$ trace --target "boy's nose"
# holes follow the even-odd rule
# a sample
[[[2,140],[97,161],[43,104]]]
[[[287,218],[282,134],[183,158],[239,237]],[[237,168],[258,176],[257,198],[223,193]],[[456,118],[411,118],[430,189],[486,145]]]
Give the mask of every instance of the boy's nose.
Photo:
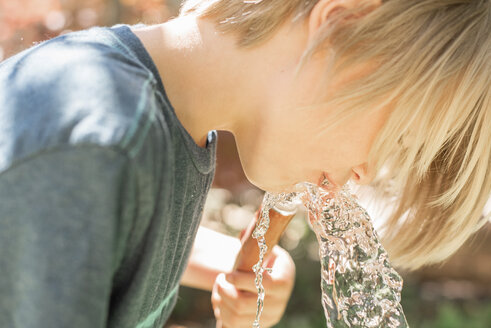
[[[374,175],[368,168],[368,166],[366,162],[362,164],[352,168],[352,175],[351,179],[357,184],[361,185],[365,185],[369,184],[373,181],[374,177]]]

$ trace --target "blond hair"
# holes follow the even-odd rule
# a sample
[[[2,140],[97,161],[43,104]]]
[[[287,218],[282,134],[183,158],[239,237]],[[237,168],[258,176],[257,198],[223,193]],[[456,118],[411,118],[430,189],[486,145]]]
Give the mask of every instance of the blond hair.
[[[377,63],[377,68],[370,74],[348,84],[322,105],[337,109],[336,120],[327,122],[324,130],[362,110],[375,110],[390,104],[394,109],[371,147],[368,163],[379,173],[372,184],[379,192],[376,197],[391,195],[395,209],[381,230],[382,241],[389,253],[392,262],[402,268],[415,269],[428,264],[440,262],[452,254],[478,229],[487,221],[482,212],[491,192],[491,0],[386,0],[374,9],[373,2],[359,0],[359,7],[335,11],[319,30],[314,40],[305,52],[299,67],[320,50],[327,50],[326,60],[330,63],[327,75],[332,76],[353,64],[371,62]],[[268,40],[286,20],[299,21],[307,17],[318,0],[262,0],[255,1],[213,0],[187,0],[181,9],[181,15],[193,14],[214,20],[219,31],[236,34],[238,47],[253,47]]]

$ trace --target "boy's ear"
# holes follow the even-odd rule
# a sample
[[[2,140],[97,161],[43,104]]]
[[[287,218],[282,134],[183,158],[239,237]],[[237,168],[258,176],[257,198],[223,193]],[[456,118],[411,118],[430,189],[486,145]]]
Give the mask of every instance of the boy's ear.
[[[346,1],[338,0],[319,0],[312,10],[308,19],[309,33],[308,39],[310,43],[318,30],[329,17],[336,11],[341,10],[346,7]]]
[[[355,7],[360,5],[359,1],[353,0],[319,0],[312,10],[308,19],[308,29],[309,33],[308,37],[308,41],[311,42],[319,28],[323,25],[324,22],[328,20],[331,15],[335,12],[346,9],[351,9]],[[381,0],[367,0],[374,5],[381,5]]]

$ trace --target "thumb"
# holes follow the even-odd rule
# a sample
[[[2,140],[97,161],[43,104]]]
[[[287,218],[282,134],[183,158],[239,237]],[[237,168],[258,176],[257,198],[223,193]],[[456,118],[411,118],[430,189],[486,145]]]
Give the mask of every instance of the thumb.
[[[255,274],[251,272],[235,271],[227,274],[225,279],[236,287],[237,289],[254,293],[258,292],[257,291],[255,283]],[[263,283],[271,279],[269,275],[264,272],[263,279]]]

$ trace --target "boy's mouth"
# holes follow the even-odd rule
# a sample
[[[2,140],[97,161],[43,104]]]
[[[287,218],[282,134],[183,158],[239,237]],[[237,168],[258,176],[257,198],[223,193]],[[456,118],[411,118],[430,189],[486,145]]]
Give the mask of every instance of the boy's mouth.
[[[320,177],[317,184],[319,187],[330,190],[339,190],[340,188],[340,186],[336,183],[333,180],[326,172],[323,172]]]

